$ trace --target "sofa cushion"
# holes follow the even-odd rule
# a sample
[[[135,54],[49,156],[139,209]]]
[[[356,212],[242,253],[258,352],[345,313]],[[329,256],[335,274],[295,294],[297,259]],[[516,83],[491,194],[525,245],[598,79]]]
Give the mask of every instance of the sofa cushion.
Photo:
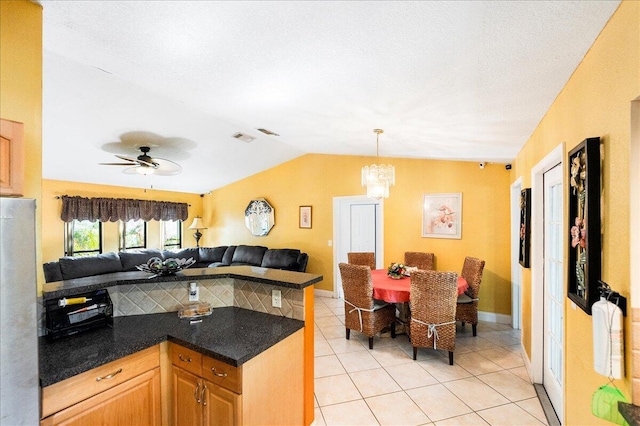
[[[227,265],[227,266],[231,265],[232,261],[236,248],[236,246],[229,246],[226,250],[222,259],[222,264]]]
[[[300,250],[294,249],[269,249],[264,254],[261,266],[268,268],[284,269],[289,270],[298,270],[299,266],[298,262],[298,258],[300,254]]]
[[[231,265],[246,265],[261,266],[264,255],[268,248],[263,246],[254,246],[240,245],[237,246],[233,255]]]
[[[185,249],[171,250],[163,250],[163,258],[166,259],[170,258],[187,259],[192,258],[196,262],[200,262],[199,249],[197,248],[183,248]]]
[[[160,250],[156,249],[146,249],[134,251],[120,252],[118,254],[121,260],[122,270],[127,271],[137,271],[136,265],[146,264],[149,259],[153,257],[157,257],[164,260],[163,254]]]
[[[223,257],[228,247],[226,246],[220,246],[218,247],[200,247],[199,252],[200,262],[203,263],[205,262],[210,263],[222,262]]]
[[[64,257],[59,259],[61,273],[64,280],[116,272],[119,272],[123,270],[120,258],[117,253],[105,253],[99,255],[83,257]]]
[[[43,264],[45,282],[49,283],[50,282],[55,282],[63,280],[62,273],[60,268],[60,264],[58,261],[54,261]]]
[[[306,268],[308,263],[308,258],[309,258],[307,253],[301,253],[298,257],[298,264],[299,266],[297,270],[299,272],[306,272]]]

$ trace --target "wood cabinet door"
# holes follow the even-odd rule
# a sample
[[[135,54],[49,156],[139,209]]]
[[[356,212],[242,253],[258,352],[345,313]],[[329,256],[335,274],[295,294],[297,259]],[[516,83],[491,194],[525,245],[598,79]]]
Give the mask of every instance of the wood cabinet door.
[[[41,425],[82,426],[90,425],[101,426],[117,426],[146,425],[161,426],[160,375],[160,370],[156,368],[70,407],[42,420]]]
[[[204,425],[209,426],[217,425],[215,426],[226,425],[233,426],[241,424],[241,400],[242,396],[204,379],[205,390],[203,399],[204,419]]]
[[[201,379],[197,376],[177,367],[173,366],[172,370],[173,378],[173,422],[174,426],[197,426],[202,425],[203,419],[202,405],[201,402],[203,397]]]
[[[0,195],[23,196],[24,165],[23,142],[23,124],[18,122],[2,119],[0,119]]]

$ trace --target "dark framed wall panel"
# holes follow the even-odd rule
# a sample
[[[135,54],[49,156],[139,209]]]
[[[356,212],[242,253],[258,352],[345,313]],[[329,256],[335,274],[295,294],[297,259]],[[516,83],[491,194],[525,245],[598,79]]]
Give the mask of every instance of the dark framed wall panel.
[[[520,231],[519,258],[519,262],[523,267],[528,268],[530,267],[530,239],[531,205],[531,188],[526,188],[521,191],[520,206]]]
[[[568,297],[589,315],[591,314],[591,307],[599,298],[599,281],[601,277],[601,224],[600,199],[601,195],[600,138],[587,138],[569,152],[569,191],[568,198],[569,206],[568,210],[569,242],[568,273]]]

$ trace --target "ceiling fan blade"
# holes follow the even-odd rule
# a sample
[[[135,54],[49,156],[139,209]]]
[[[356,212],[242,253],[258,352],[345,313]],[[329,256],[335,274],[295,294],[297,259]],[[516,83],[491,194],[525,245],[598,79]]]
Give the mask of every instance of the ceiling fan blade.
[[[168,176],[180,174],[183,168],[178,164],[172,161],[164,159],[158,158],[154,158],[153,160],[157,165],[155,172],[155,174],[163,176]]]
[[[126,161],[130,161],[131,163],[130,165],[138,164],[150,167],[157,168],[156,164],[135,158],[132,158],[116,154],[115,156]]]
[[[126,166],[132,166],[132,163],[99,163],[99,165],[109,165]]]
[[[138,162],[137,158],[133,158],[121,155],[117,155],[117,153],[115,156],[120,159],[131,162],[132,163],[136,163]]]

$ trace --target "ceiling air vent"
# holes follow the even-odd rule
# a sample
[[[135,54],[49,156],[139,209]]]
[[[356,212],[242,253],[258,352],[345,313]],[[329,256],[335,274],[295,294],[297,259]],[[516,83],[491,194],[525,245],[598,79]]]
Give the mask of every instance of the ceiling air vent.
[[[232,137],[238,139],[247,143],[251,142],[256,139],[256,138],[247,134],[241,133],[242,132],[238,132],[234,134],[233,133]]]
[[[280,135],[274,132],[267,129],[259,128],[257,130],[267,135],[272,136],[280,136]]]

